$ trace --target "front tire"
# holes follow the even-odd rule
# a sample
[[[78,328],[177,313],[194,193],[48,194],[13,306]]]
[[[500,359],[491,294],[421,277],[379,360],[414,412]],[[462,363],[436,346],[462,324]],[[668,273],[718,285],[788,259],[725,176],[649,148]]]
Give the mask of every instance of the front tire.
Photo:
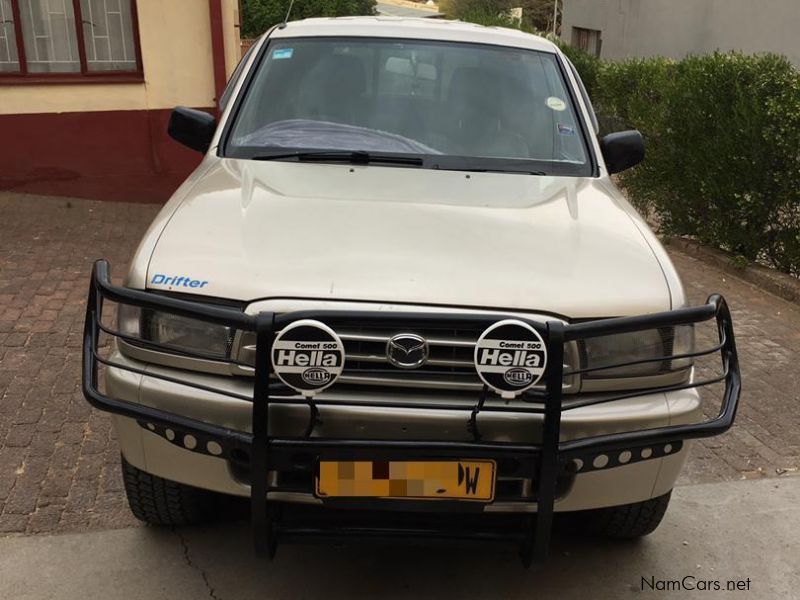
[[[136,518],[149,524],[161,526],[177,526],[197,524],[209,521],[214,512],[217,499],[217,494],[165,479],[145,472],[127,462],[124,457],[121,457],[124,485],[130,509]]]
[[[580,514],[581,529],[592,535],[620,539],[632,539],[645,536],[653,532],[660,524],[667,510],[671,495],[671,491],[661,496],[640,502],[619,506],[583,511]]]

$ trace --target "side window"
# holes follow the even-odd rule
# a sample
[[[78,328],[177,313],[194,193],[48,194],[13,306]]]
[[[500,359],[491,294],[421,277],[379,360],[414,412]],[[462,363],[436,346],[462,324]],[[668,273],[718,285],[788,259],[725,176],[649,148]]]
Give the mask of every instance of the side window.
[[[253,51],[257,44],[253,44],[247,51],[238,64],[228,82],[219,101],[219,107],[220,111],[224,111],[232,95],[238,81]]]
[[[598,120],[590,98],[577,70],[569,58],[564,57],[568,64],[578,84],[582,98],[588,109],[595,134],[599,134],[600,129]]]

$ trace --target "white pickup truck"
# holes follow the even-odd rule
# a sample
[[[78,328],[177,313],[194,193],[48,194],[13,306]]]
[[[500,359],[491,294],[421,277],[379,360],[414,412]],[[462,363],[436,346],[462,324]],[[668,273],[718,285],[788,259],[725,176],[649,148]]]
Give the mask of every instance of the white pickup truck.
[[[363,17],[292,21],[268,31],[249,51],[227,85],[219,116],[179,107],[169,123],[172,137],[206,156],[164,207],[142,240],[123,285],[111,284],[108,263],[98,260],[92,276],[84,341],[84,393],[93,406],[114,413],[127,493],[134,515],[151,524],[179,525],[212,518],[219,494],[250,497],[256,547],[271,554],[279,541],[403,536],[507,540],[518,543],[525,563],[546,558],[554,513],[571,513],[590,532],[619,537],[641,537],[659,525],[692,439],[719,434],[732,426],[741,385],[729,310],[719,295],[693,309],[664,248],[609,178],[644,159],[644,141],[636,130],[599,137],[594,111],[575,68],[551,41],[516,31],[440,20]],[[695,328],[704,322],[714,333],[709,348],[695,348]],[[716,384],[722,393],[718,409],[699,388]],[[696,361],[711,357],[717,371],[697,376]],[[115,338],[108,353],[100,338]]]

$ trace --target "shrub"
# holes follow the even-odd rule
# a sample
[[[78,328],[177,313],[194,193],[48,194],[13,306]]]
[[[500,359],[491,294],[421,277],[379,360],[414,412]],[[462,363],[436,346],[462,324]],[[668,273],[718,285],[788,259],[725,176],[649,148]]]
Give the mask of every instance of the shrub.
[[[704,243],[728,250],[749,260],[759,260],[787,272],[800,273],[800,145],[800,74],[785,58],[774,55],[749,56],[737,53],[716,53],[675,62],[660,58],[603,64],[596,93],[597,110],[608,120],[641,130],[647,143],[647,159],[642,165],[622,175],[621,182],[637,207],[654,215],[664,233],[691,236]]]
[[[800,276],[800,91],[800,73],[785,57],[769,54],[752,56],[733,52],[689,57],[679,61],[662,58],[636,59],[619,62],[603,61],[557,41],[576,66],[592,98],[603,133],[629,128],[641,130],[648,148],[645,163],[620,175],[620,181],[634,204],[655,221],[664,234],[690,236],[707,245],[725,249],[747,261],[757,261]]]
[[[475,23],[487,26],[516,27],[515,22],[507,15],[512,6],[511,0],[439,0],[438,9],[449,18]]]
[[[352,16],[353,15],[372,15],[376,13],[376,0],[295,0],[291,12],[290,20],[295,20],[314,17]],[[259,36],[272,26],[283,22],[291,0],[243,0],[242,7],[242,36],[246,38],[253,38]]]
[[[556,38],[548,37],[557,44],[564,53],[572,62],[578,71],[590,97],[595,101],[597,95],[600,72],[603,65],[599,59]]]

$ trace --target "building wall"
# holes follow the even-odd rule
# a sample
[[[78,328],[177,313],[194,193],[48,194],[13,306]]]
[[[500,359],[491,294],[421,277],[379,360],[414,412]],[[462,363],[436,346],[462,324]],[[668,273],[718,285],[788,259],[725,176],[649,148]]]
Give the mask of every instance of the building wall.
[[[201,156],[184,148],[166,136],[166,126],[171,109],[179,104],[214,111],[216,94],[212,32],[211,2],[218,1],[221,7],[225,78],[234,70],[239,58],[238,0],[137,0],[137,8],[144,83],[6,84],[0,81],[0,137],[14,140],[14,144],[0,143],[0,189],[135,201],[164,201],[199,161]]]
[[[564,0],[564,12],[562,24],[562,37],[570,43],[573,27],[600,30],[602,34],[602,58],[617,60],[631,57],[662,56],[681,58],[689,54],[702,54],[720,50],[724,51],[739,50],[748,53],[776,52],[788,56],[795,64],[800,65],[800,0]]]

